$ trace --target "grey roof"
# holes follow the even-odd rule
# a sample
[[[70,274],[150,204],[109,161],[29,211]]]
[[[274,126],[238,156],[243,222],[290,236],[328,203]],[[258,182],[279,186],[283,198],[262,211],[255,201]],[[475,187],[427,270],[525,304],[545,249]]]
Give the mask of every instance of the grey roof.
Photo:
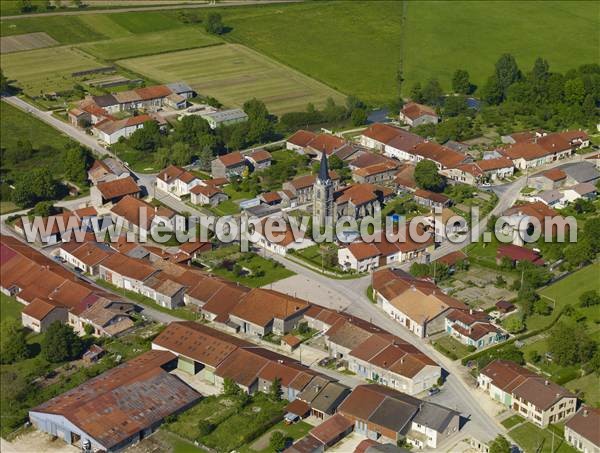
[[[299,393],[297,397],[301,400],[310,403],[312,402],[330,381],[322,376],[315,376],[303,390]]]
[[[419,400],[411,401],[407,399],[403,401],[399,399],[387,397],[374,411],[369,418],[370,422],[383,426],[396,432],[401,432],[403,429],[411,420],[419,410]]]
[[[125,166],[119,161],[114,158],[111,157],[103,159],[103,163],[108,167],[113,174],[118,175],[125,173],[129,173],[129,172]]]
[[[385,444],[380,444],[369,446],[365,451],[365,453],[410,453],[410,451],[392,444],[389,443]]]
[[[562,165],[558,168],[565,172],[569,177],[579,183],[588,182],[592,182],[600,177],[600,173],[592,162],[575,162]]]
[[[459,413],[451,409],[429,402],[423,402],[421,409],[414,419],[414,422],[425,426],[439,432],[443,432],[453,418],[459,416]]]
[[[551,190],[543,191],[536,196],[541,199],[547,204],[549,204],[558,201],[563,197],[562,193],[558,190],[555,189]]]
[[[194,92],[193,88],[192,88],[187,84],[184,82],[178,81],[180,82],[175,82],[167,84],[165,85],[175,93],[179,94],[189,92]]]
[[[579,195],[584,195],[596,192],[597,190],[595,185],[591,183],[587,182],[583,182],[585,183],[580,183],[570,187],[564,189],[570,189],[576,191]]]
[[[225,110],[209,113],[201,113],[200,117],[207,118],[212,118],[215,122],[219,122],[232,120],[243,119],[247,118],[247,114],[243,110],[239,109],[231,109],[229,110]]]
[[[281,207],[272,206],[264,204],[261,204],[257,206],[248,207],[243,210],[250,215],[260,218],[272,215],[281,212]]]
[[[331,415],[343,400],[350,392],[350,388],[342,384],[330,382],[319,392],[312,402],[311,407],[317,410]]]
[[[446,147],[454,150],[460,152],[465,152],[469,149],[469,145],[464,143],[452,140],[449,140],[443,144]]]
[[[115,105],[119,104],[118,103],[117,99],[111,94],[104,94],[106,95],[94,96],[93,95],[93,99],[96,104],[100,107],[105,107]]]
[[[330,180],[329,175],[328,167],[327,156],[325,152],[321,152],[321,158],[318,176],[318,180],[324,183]]]
[[[149,253],[146,249],[141,246],[136,246],[136,247],[130,250],[126,253],[126,255],[132,258],[141,259],[147,256]]]

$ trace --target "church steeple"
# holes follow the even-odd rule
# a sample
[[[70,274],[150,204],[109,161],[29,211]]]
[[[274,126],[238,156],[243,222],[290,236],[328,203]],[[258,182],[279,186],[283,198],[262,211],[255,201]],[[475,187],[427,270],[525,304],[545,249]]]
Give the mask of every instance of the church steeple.
[[[327,155],[324,149],[321,154],[321,158],[318,176],[318,178],[321,182],[325,182],[329,180],[329,175],[328,166]]]

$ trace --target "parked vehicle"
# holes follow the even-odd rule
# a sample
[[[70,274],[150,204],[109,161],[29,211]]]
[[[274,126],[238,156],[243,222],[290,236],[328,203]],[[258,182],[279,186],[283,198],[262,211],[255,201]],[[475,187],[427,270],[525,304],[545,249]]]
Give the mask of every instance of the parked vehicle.
[[[437,394],[441,391],[439,387],[433,387],[428,390],[428,396],[432,396]]]

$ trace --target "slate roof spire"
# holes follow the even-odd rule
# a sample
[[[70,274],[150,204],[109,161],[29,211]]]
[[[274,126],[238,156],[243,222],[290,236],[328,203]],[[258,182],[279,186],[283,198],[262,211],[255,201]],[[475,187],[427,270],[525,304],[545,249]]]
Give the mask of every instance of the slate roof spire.
[[[318,178],[321,182],[325,182],[329,180],[329,175],[328,166],[327,155],[324,149],[321,154],[321,158],[319,170]]]

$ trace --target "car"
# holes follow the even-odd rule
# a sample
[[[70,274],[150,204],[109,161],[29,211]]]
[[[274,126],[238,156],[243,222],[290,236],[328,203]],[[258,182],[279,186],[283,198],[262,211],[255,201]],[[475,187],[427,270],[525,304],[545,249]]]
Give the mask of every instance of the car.
[[[54,256],[53,255],[53,259],[58,262],[63,263],[67,262],[65,260],[65,259],[58,255]]]
[[[441,391],[439,387],[433,387],[428,390],[428,396],[432,396],[437,394]]]
[[[83,274],[84,272],[84,270],[78,267],[75,267],[74,270],[76,273]]]

